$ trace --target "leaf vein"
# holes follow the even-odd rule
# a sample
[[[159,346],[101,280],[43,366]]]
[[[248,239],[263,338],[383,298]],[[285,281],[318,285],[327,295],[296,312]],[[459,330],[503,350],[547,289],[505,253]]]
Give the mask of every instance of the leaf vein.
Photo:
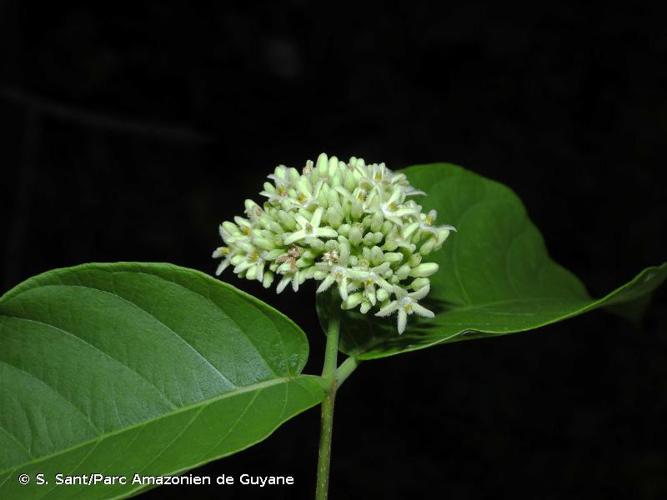
[[[54,325],[38,320],[31,318],[27,318],[3,314],[3,316],[24,321],[26,321],[42,325],[55,330],[73,338],[88,346],[94,350],[100,353],[117,364],[130,371],[143,380],[156,390],[163,400],[173,409],[178,407],[161,389],[135,369],[130,366],[119,359],[111,355],[97,346],[91,343],[74,333]]]
[[[101,430],[95,426],[88,415],[57,389],[53,386],[49,384],[41,378],[30,372],[5,360],[0,359],[0,363],[4,364],[27,375],[31,378],[39,382],[49,389],[61,399],[64,401],[79,414],[83,417],[86,422],[96,433],[101,433]]]

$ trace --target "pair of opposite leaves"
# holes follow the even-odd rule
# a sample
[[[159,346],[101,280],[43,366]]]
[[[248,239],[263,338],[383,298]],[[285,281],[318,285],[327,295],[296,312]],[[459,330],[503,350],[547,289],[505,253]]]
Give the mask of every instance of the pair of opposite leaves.
[[[197,271],[166,264],[120,263],[90,264],[50,271],[25,281],[0,298],[0,499],[37,495],[41,498],[102,498],[130,496],[146,488],[140,484],[127,484],[57,487],[54,473],[124,475],[129,471],[148,476],[176,474],[246,448],[270,435],[280,424],[322,401],[323,389],[320,377],[301,374],[309,353],[306,335],[293,321],[251,296]],[[396,335],[394,322],[349,312],[343,319],[341,351],[361,359],[376,359],[443,343],[531,330],[605,305],[638,304],[667,277],[667,264],[645,269],[631,281],[599,300],[592,300],[579,279],[550,259],[539,231],[531,223],[520,200],[508,187],[452,165],[437,164],[409,167],[405,171],[412,185],[428,194],[422,201],[426,210],[434,208],[459,230],[434,257],[441,270],[431,278],[430,308],[438,313],[433,319],[412,323],[402,336]],[[28,474],[32,482],[26,487],[17,481],[18,474]],[[49,485],[35,485],[37,473],[44,473]],[[327,307],[317,304],[322,322],[326,322]]]

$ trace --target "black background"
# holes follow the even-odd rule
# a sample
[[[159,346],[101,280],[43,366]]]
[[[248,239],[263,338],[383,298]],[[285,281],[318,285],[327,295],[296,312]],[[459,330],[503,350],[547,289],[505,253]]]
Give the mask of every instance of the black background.
[[[514,9],[506,3],[405,2],[398,6],[358,2],[349,9],[335,2],[194,2],[70,3],[9,0],[0,3],[1,236],[0,271],[4,289],[44,270],[91,261],[167,261],[209,272],[216,268],[209,254],[218,244],[217,224],[241,211],[244,198],[257,197],[263,178],[278,162],[298,167],[322,151],[345,158],[354,155],[396,167],[431,161],[451,161],[510,185],[525,202],[555,259],[581,277],[593,295],[601,295],[665,256],[667,202],[662,178],[667,132],[667,38],[658,8],[635,2],[618,9],[539,2]],[[600,311],[528,334],[450,345],[362,365],[339,393],[335,428],[331,498],[665,498],[667,487],[666,292],[662,288],[640,327]],[[189,488],[156,489],[145,498],[218,495],[223,498],[310,498],[313,491],[319,416],[315,410],[295,418],[255,448],[197,470],[203,474],[292,474],[297,486],[270,490],[229,486],[224,491]],[[312,354],[306,371],[319,372],[323,344],[315,316],[313,286],[297,296],[288,291],[278,297],[227,272],[223,278],[266,300],[295,319],[309,333]]]

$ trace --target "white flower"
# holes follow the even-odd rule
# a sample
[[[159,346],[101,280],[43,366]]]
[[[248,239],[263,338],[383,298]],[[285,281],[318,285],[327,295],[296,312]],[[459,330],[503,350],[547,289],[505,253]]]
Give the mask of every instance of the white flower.
[[[426,194],[424,191],[415,189],[414,187],[410,186],[405,190],[405,195],[408,196],[425,196]]]
[[[400,227],[402,227],[404,223],[404,216],[414,217],[420,213],[417,209],[403,205],[402,205],[405,195],[401,190],[398,189],[393,191],[391,197],[385,202],[380,205],[380,208],[385,218]]]
[[[335,238],[338,234],[334,229],[326,227],[320,227],[321,220],[323,213],[323,208],[319,206],[312,215],[312,218],[309,220],[299,214],[295,215],[295,218],[299,226],[299,230],[290,234],[285,236],[284,243],[287,245],[306,238]]]
[[[384,262],[383,264],[369,269],[361,269],[353,268],[349,271],[349,275],[360,282],[364,288],[364,292],[365,297],[372,307],[377,303],[376,287],[380,287],[390,294],[393,290],[393,285],[386,280],[383,276],[390,270],[390,262]]]
[[[305,279],[299,271],[289,274],[285,275],[280,281],[277,286],[276,291],[279,295],[285,288],[291,281],[293,291],[298,292],[299,286]]]
[[[320,282],[316,292],[321,293],[336,287],[343,309],[357,309],[365,315],[375,308],[379,317],[398,312],[398,333],[405,331],[408,316],[416,314],[432,318],[432,313],[417,302],[429,292],[429,277],[438,270],[438,265],[423,258],[441,247],[454,227],[446,225],[435,226],[436,212],[422,213],[422,207],[408,197],[424,193],[411,186],[405,174],[393,172],[384,163],[367,165],[362,158],[353,157],[346,163],[322,153],[314,164],[310,159],[300,171],[283,165],[276,167],[260,194],[267,199],[260,205],[251,200],[245,200],[245,217],[236,217],[221,224],[220,235],[225,244],[213,251],[213,257],[222,259],[216,271],[218,275],[230,266],[239,277],[260,281],[266,287],[277,281],[276,291],[280,294],[289,284],[295,292],[306,280],[313,279]]]
[[[316,291],[320,294],[330,288],[333,283],[337,283],[340,295],[343,300],[347,300],[349,288],[349,273],[348,269],[340,265],[332,265],[330,268],[328,273]]]
[[[295,273],[297,270],[297,261],[301,255],[302,249],[296,246],[292,246],[286,253],[279,256],[274,261],[278,264],[287,264],[290,272]]]
[[[374,316],[383,317],[388,316],[397,311],[398,311],[397,322],[398,333],[402,334],[406,328],[407,316],[414,314],[428,318],[434,318],[434,313],[419,304],[418,301],[426,296],[430,289],[428,285],[418,290],[409,293],[400,288],[396,288],[396,300],[389,302],[378,311]]]
[[[213,258],[218,258],[223,257],[223,259],[216,269],[216,275],[220,275],[230,264],[233,256],[229,248],[225,246],[221,246],[214,251],[212,255]]]
[[[317,199],[324,184],[323,181],[319,181],[313,186],[307,176],[302,176],[299,180],[296,187],[296,194],[295,199],[291,201],[295,206],[306,209],[309,209],[317,204]]]
[[[237,274],[244,273],[245,277],[252,280],[256,279],[261,282],[264,280],[264,268],[265,268],[267,252],[262,252],[255,250],[250,253],[245,255],[239,263],[235,266],[234,271]]]
[[[289,195],[289,191],[287,186],[279,183],[274,187],[271,183],[267,182],[264,185],[264,190],[260,192],[260,195],[267,197],[269,201],[275,203],[287,198]]]
[[[430,233],[437,235],[443,231],[456,231],[455,227],[450,225],[434,226],[435,221],[437,217],[437,210],[430,210],[428,214],[424,214],[420,219],[419,223],[419,227],[423,232]]]

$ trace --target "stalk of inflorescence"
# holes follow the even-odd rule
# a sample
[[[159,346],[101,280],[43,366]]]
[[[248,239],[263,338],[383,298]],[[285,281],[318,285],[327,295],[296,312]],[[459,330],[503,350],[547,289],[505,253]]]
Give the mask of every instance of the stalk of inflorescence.
[[[326,388],[325,395],[321,405],[321,420],[316,487],[316,500],[326,500],[328,495],[328,489],[330,470],[334,412],[335,400],[338,383],[336,375],[338,346],[340,329],[340,315],[336,312],[329,317],[326,334],[327,338],[322,375]]]
[[[325,387],[325,395],[321,405],[321,424],[316,486],[316,500],[325,500],[328,495],[328,489],[330,470],[333,429],[334,410],[337,390],[355,369],[358,365],[358,361],[353,357],[348,357],[341,365],[337,367],[340,331],[340,310],[338,302],[334,294],[329,293],[327,307],[331,308],[328,317],[326,332],[326,345],[322,376]]]

